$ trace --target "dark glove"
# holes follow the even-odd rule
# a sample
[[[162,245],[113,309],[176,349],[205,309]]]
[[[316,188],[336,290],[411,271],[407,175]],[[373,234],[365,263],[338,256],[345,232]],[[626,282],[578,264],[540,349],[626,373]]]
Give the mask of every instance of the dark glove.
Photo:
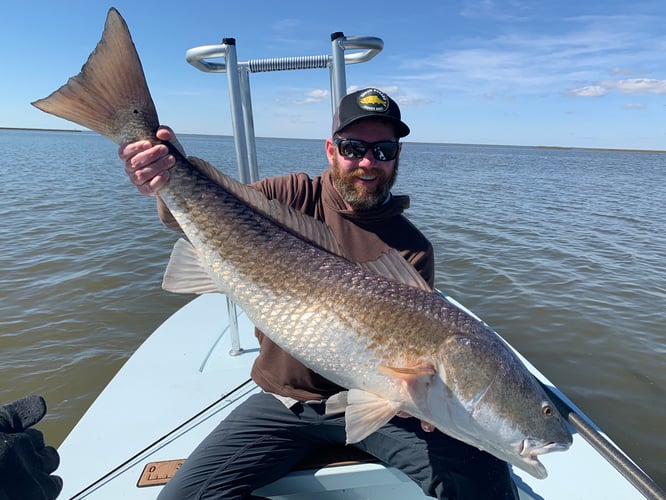
[[[43,434],[38,430],[29,428],[42,419],[46,412],[46,403],[41,396],[29,396],[0,407],[0,500],[30,499],[39,500],[46,499],[51,500],[56,498],[62,489],[62,478],[50,474],[59,466],[59,457],[55,448],[45,445]]]

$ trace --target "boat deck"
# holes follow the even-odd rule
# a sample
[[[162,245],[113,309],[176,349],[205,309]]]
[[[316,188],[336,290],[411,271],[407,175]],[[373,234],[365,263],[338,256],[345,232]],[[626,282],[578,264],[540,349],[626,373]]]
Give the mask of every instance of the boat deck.
[[[84,416],[59,449],[62,458],[59,473],[64,479],[62,498],[155,498],[167,473],[161,472],[156,463],[185,459],[196,445],[242,400],[259,388],[247,378],[258,350],[252,326],[242,313],[239,317],[239,330],[243,354],[229,356],[231,347],[226,299],[222,294],[209,294],[197,298],[178,311],[154,332],[127,362]],[[339,499],[380,498],[384,500],[425,498],[421,490],[399,471],[379,463],[353,463],[344,465],[297,471],[255,493],[277,499]],[[635,488],[623,478],[590,446],[578,434],[574,434],[574,443],[570,451],[545,455],[541,458],[549,473],[548,479],[538,480],[514,467],[513,472],[523,499],[573,499],[642,498]],[[142,475],[156,486],[136,486]]]

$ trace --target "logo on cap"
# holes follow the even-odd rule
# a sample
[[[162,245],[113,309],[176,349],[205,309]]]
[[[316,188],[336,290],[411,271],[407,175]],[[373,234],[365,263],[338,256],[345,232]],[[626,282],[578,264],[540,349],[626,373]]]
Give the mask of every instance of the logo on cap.
[[[386,94],[376,89],[368,89],[360,94],[358,97],[358,104],[360,108],[367,111],[384,113],[389,109],[389,100]]]

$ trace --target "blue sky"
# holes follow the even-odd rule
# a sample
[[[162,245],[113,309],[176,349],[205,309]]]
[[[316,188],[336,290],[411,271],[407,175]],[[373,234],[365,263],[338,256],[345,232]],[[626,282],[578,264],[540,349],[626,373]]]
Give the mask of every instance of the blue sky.
[[[161,120],[181,133],[231,134],[226,76],[200,72],[184,61],[186,49],[220,42],[223,37],[236,37],[239,62],[257,58],[330,54],[330,33],[381,37],[385,49],[370,62],[348,66],[347,83],[352,88],[376,86],[385,90],[400,103],[404,119],[411,127],[410,141],[648,149],[666,149],[666,3],[662,0],[614,1],[445,0],[440,2],[345,2],[244,0],[199,2],[117,0],[112,4],[95,0],[53,1],[8,1],[3,6],[0,40],[0,127],[77,128],[71,124],[36,110],[29,103],[52,92],[78,71],[98,41],[108,8],[115,5],[126,20],[140,55]],[[330,101],[327,70],[251,74],[256,135],[321,139],[330,133]]]

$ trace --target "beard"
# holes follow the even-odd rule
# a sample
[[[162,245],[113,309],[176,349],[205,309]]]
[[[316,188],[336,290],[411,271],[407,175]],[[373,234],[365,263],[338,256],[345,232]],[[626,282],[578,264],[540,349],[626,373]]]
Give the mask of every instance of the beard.
[[[397,177],[398,167],[399,161],[397,156],[394,162],[394,167],[392,171],[388,173],[381,169],[363,169],[359,168],[348,172],[346,172],[340,167],[337,155],[333,160],[332,171],[332,179],[336,188],[344,200],[355,210],[359,211],[370,210],[383,204],[389,195]],[[367,186],[356,184],[355,179],[361,175],[373,175],[378,181],[375,186]]]

